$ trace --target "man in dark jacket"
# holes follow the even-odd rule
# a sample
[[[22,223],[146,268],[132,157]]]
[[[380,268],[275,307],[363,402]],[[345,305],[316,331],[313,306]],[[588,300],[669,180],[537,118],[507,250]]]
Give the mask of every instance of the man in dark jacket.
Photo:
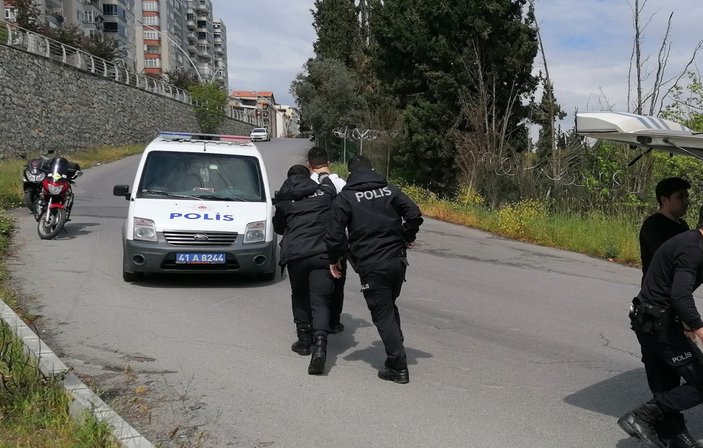
[[[617,422],[623,430],[649,448],[682,447],[690,448],[700,446],[692,437],[681,421],[681,425],[672,440],[666,446],[657,435],[657,424],[667,420],[672,421],[672,417],[703,402],[703,354],[694,341],[698,339],[703,341],[703,324],[692,294],[703,283],[703,230],[697,229],[681,233],[664,242],[656,252],[648,269],[645,274],[640,293],[634,301],[630,315],[632,328],[635,332],[642,351],[642,358],[650,385],[652,372],[671,370],[686,381],[682,386],[677,382],[668,388],[655,390],[653,399],[621,417]]]
[[[280,257],[280,264],[284,269],[287,265],[291,288],[292,308],[298,339],[292,346],[292,350],[301,355],[312,355],[308,370],[308,374],[323,374],[325,365],[327,338],[329,332],[330,310],[330,301],[335,288],[334,280],[328,269],[329,264],[323,239],[329,219],[330,208],[336,193],[332,181],[324,181],[319,185],[310,178],[309,170],[304,165],[294,165],[288,172],[288,177],[275,197],[276,211],[273,219],[274,231],[282,235]]]
[[[350,175],[346,185],[338,195],[333,204],[326,241],[332,275],[338,279],[342,274],[340,259],[346,254],[347,230],[351,264],[360,276],[362,290],[375,325],[384,344],[387,357],[384,369],[377,374],[381,379],[403,384],[410,382],[403,336],[396,300],[400,293],[407,266],[406,249],[412,246],[423,219],[418,206],[395,186],[388,184],[385,178],[373,170],[370,160],[362,155],[351,159],[348,164]]]

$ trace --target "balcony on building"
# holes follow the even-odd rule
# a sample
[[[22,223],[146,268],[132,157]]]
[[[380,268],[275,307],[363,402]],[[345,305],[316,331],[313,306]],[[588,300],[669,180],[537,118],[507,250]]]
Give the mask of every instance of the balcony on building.
[[[193,20],[189,18],[187,21],[187,26],[189,30],[194,30],[196,29],[196,25],[194,21]]]
[[[215,45],[214,48],[215,53],[218,54],[223,54],[225,53],[224,50],[221,45]]]
[[[207,3],[207,2],[201,0],[197,2],[196,6],[196,10],[198,11],[202,11],[209,12],[210,9],[208,4]]]

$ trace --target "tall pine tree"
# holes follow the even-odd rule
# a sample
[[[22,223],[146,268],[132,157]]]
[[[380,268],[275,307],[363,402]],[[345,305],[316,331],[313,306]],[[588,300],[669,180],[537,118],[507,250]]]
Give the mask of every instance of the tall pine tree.
[[[534,17],[526,7],[526,0],[368,0],[373,60],[377,75],[405,111],[407,140],[403,146],[401,158],[406,173],[421,183],[437,190],[445,190],[456,185],[457,175],[455,165],[456,147],[451,136],[453,129],[464,130],[469,125],[459,119],[462,109],[462,98],[478,87],[474,67],[480,66],[483,84],[496,87],[494,100],[498,110],[505,110],[515,96],[526,98],[534,92],[536,80],[531,73],[538,46],[534,25]],[[517,129],[528,114],[528,108],[517,103],[510,116],[509,125]],[[526,132],[513,132],[523,137]]]
[[[359,20],[359,12],[354,0],[315,0],[315,9],[311,10],[313,17],[313,25],[318,37],[317,41],[312,45],[317,59],[336,59],[342,61],[348,68],[356,69],[360,60],[362,48],[362,41]]]

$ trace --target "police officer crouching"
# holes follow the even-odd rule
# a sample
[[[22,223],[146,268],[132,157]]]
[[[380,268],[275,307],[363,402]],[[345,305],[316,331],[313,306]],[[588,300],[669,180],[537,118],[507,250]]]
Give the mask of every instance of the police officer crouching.
[[[336,279],[342,276],[341,259],[346,252],[347,238],[344,230],[348,228],[348,241],[351,265],[360,276],[362,290],[374,324],[377,328],[385,348],[387,357],[384,370],[379,371],[378,375],[381,379],[402,384],[409,383],[409,375],[399,314],[396,302],[405,278],[407,263],[406,249],[412,246],[423,219],[417,205],[394,185],[388,184],[385,178],[373,170],[370,160],[363,156],[355,156],[348,163],[350,174],[346,185],[333,202],[326,240],[331,273]]]
[[[644,277],[640,293],[633,301],[630,317],[632,326],[641,347],[643,361],[651,389],[655,391],[653,399],[622,416],[618,421],[619,426],[632,437],[638,438],[643,445],[650,448],[683,447],[699,447],[703,445],[695,441],[687,429],[680,412],[703,403],[703,354],[695,343],[696,339],[703,341],[703,324],[692,294],[703,282],[703,223],[699,223],[698,228],[678,234],[662,244],[656,252]],[[674,438],[666,445],[657,437],[656,424],[669,420],[677,425]],[[667,386],[660,385],[662,373],[674,369],[685,382],[681,385]]]

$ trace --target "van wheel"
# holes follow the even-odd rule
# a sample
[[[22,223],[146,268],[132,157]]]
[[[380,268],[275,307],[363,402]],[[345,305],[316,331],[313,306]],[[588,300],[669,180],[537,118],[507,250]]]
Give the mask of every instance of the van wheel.
[[[144,278],[144,273],[142,272],[128,272],[123,270],[122,276],[124,281],[127,282],[133,282],[142,281]]]

